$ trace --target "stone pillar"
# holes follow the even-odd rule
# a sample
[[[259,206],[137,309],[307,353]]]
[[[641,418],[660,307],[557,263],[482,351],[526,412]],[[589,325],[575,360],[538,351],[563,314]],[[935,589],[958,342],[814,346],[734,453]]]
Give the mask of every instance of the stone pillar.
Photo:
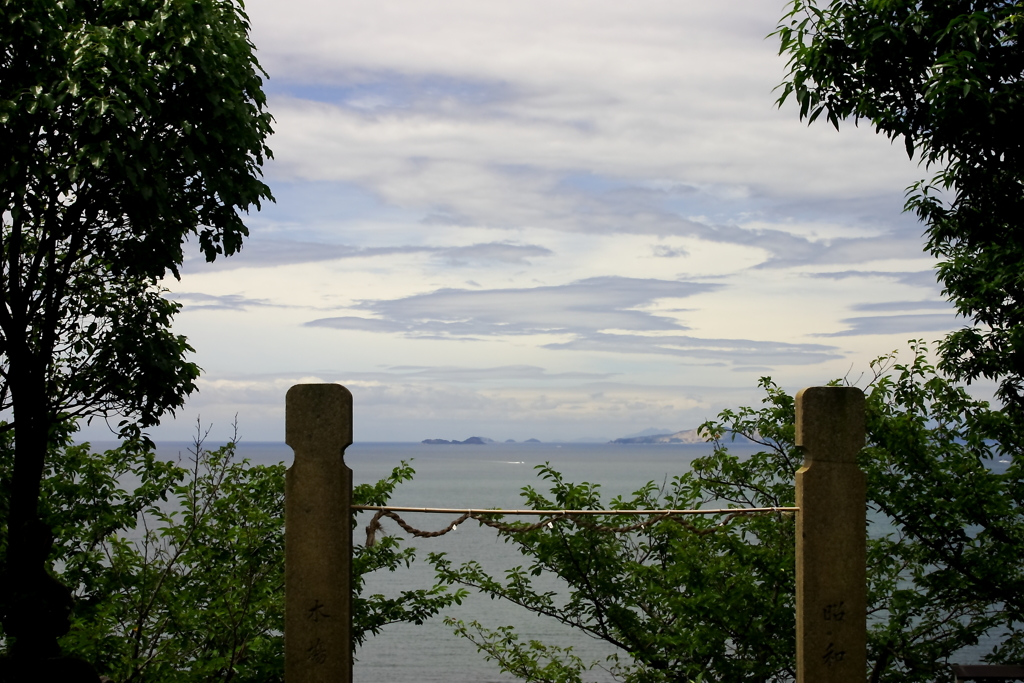
[[[286,547],[285,570],[285,680],[289,683],[352,683],[351,592],[352,529],[351,518],[352,473],[343,460],[344,449],[352,443],[352,396],[346,388],[336,384],[304,384],[291,387],[286,396],[286,442],[294,451],[294,461],[286,475],[285,511]]]
[[[796,530],[796,573],[797,683],[863,683],[866,678],[866,493],[865,476],[856,463],[856,456],[865,443],[865,399],[860,389],[847,387],[812,387],[801,390],[796,396],[796,445],[803,447],[806,462],[796,475],[796,504],[799,508]]]

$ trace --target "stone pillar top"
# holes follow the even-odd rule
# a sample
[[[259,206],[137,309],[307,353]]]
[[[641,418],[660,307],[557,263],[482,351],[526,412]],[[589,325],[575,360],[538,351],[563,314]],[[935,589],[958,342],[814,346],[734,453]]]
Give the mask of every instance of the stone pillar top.
[[[286,397],[286,442],[296,453],[316,457],[322,455],[328,457],[336,456],[352,443],[352,396],[348,389],[338,384],[301,384],[292,386],[288,391]]]
[[[796,445],[803,447],[806,460],[842,463],[855,463],[857,455],[865,443],[865,398],[861,389],[854,387],[836,387],[822,386],[802,389],[796,396]]]

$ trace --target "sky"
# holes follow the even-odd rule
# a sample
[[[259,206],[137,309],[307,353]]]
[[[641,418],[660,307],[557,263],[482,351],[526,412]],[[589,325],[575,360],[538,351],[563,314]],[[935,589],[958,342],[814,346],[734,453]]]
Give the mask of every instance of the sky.
[[[617,437],[645,429],[690,430],[725,408],[759,403],[758,379],[768,375],[789,391],[839,378],[868,376],[870,360],[919,338],[932,341],[961,325],[935,282],[933,259],[923,252],[922,225],[902,211],[906,187],[929,173],[869,126],[801,123],[795,104],[775,104],[787,66],[771,33],[786,9],[778,0],[493,1],[445,0],[252,0],[246,4],[275,124],[265,177],[277,201],[246,217],[251,234],[241,254],[206,265],[192,244],[180,281],[167,280],[168,296],[183,304],[174,329],[188,337],[204,373],[185,408],[150,433],[159,440],[188,439],[199,421],[214,439],[228,439],[235,414],[243,441],[283,441],[285,391],[296,382],[341,382],[353,392],[355,441],[418,441],[425,438],[565,441]],[[99,438],[106,428],[95,423],[84,435]]]

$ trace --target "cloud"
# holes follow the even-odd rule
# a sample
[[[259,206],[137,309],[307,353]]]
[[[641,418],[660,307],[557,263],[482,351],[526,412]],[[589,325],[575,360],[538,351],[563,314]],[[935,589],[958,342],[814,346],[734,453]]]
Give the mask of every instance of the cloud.
[[[736,0],[728,13],[700,2],[644,2],[628,9],[604,0],[559,7],[535,0],[498,5],[450,0],[427,4],[398,1],[398,9],[319,0],[302,0],[302,15],[323,17],[314,27],[280,4],[259,0],[248,5],[262,61],[274,76],[268,83],[271,110],[277,119],[274,162],[266,168],[271,181],[336,183],[360,188],[385,207],[417,214],[405,228],[429,226],[525,230],[536,228],[586,234],[674,235],[760,248],[773,268],[804,262],[853,263],[920,253],[919,228],[904,236],[901,191],[921,174],[912,161],[867,127],[836,133],[827,126],[805,127],[793,111],[777,111],[773,91],[786,71],[773,43],[763,38],[775,28],[780,10],[757,0]],[[837,215],[843,225],[875,218],[885,244],[855,238],[824,240],[791,235],[784,222],[802,214]],[[742,226],[755,219],[779,224],[775,230]]]
[[[719,289],[722,285],[606,276],[587,279],[565,285],[526,288],[481,290],[447,289],[396,299],[365,302],[357,306],[379,316],[375,318],[341,317],[320,319],[308,322],[307,326],[392,332],[402,330],[411,336],[432,335],[448,336],[471,335],[478,337],[519,335],[592,333],[604,329],[625,329],[637,331],[680,331],[688,329],[675,319],[635,309],[661,299],[686,297]]]
[[[471,262],[495,262],[500,263],[529,265],[528,257],[543,257],[553,255],[552,250],[536,245],[519,245],[496,242],[449,248],[438,250],[435,255],[450,265],[464,265]]]
[[[169,292],[165,296],[172,300],[186,303],[189,310],[229,310],[244,311],[251,307],[276,306],[266,299],[254,299],[235,294],[227,295],[213,295],[191,292]]]
[[[436,252],[437,248],[410,246],[378,247],[363,247],[292,240],[258,238],[247,241],[240,252],[228,258],[221,258],[211,263],[206,263],[198,256],[186,261],[185,271],[201,270],[205,272],[231,270],[242,268],[264,268],[286,265],[346,259],[375,257],[402,254]],[[189,264],[203,264],[195,268],[188,268]]]
[[[653,176],[671,176],[679,172],[655,168],[639,169],[632,176],[612,167],[579,181],[579,167],[589,160],[561,166],[547,164],[546,144],[537,140],[522,143],[516,150],[539,146],[534,156],[522,155],[509,162],[500,151],[485,157],[476,149],[508,137],[507,130],[479,130],[480,142],[462,154],[438,158],[436,150],[460,145],[482,123],[476,118],[441,125],[455,141],[435,140],[421,154],[410,148],[410,157],[392,156],[393,139],[404,133],[376,129],[390,124],[380,121],[347,120],[347,114],[324,105],[293,104],[278,116],[296,116],[292,125],[283,128],[285,137],[294,129],[323,126],[324,132],[302,138],[315,146],[290,159],[282,152],[279,170],[285,178],[312,177],[363,187],[388,205],[421,214],[416,226],[475,227],[516,231],[533,226],[579,234],[635,234],[686,237],[764,250],[765,267],[779,268],[809,263],[852,264],[887,258],[913,258],[921,255],[919,227],[908,227],[898,212],[878,211],[876,194],[862,200],[847,221],[858,220],[865,211],[883,214],[878,236],[819,239],[793,233],[786,224],[792,213],[781,213],[776,223],[761,221],[751,227],[738,224],[748,215],[780,214],[764,194],[708,182],[699,187],[677,183],[667,189],[651,185]],[[332,160],[352,153],[353,148],[365,147],[366,164],[338,166],[333,160],[329,173],[312,168],[317,155],[329,153]],[[430,135],[439,135],[436,125],[424,121],[408,125],[428,129]],[[353,140],[330,142],[339,130],[349,130]],[[565,140],[560,144],[574,149],[580,145]],[[657,255],[673,255],[658,248]],[[422,136],[405,130],[418,141]]]
[[[684,298],[721,289],[722,285],[636,278],[598,277],[558,286],[480,291],[448,289],[398,299],[367,302],[358,305],[379,317],[369,318],[354,316],[324,318],[307,322],[307,326],[401,334],[414,338],[477,338],[540,335],[568,336],[569,340],[544,344],[543,348],[555,350],[593,351],[623,354],[657,354],[752,365],[774,364],[801,365],[818,363],[842,357],[834,347],[817,344],[800,344],[739,339],[705,339],[679,334],[688,328],[675,318],[640,309],[662,299]]]
[[[511,96],[509,85],[487,79],[457,78],[435,74],[415,75],[395,70],[385,71],[348,71],[339,81],[335,79],[310,83],[293,74],[289,80],[270,79],[265,90],[270,96],[286,96],[304,100],[336,105],[368,113],[396,110],[442,110],[456,103],[460,106],[483,106],[509,100]]]
[[[925,301],[904,301],[867,303],[855,304],[851,308],[858,311],[906,311],[936,309],[954,313],[954,310],[949,302],[945,301],[923,300]]]
[[[836,347],[817,344],[806,344],[740,339],[707,339],[680,335],[636,336],[618,334],[596,333],[581,335],[571,342],[548,344],[544,348],[577,351],[598,351],[631,354],[658,354],[743,364],[757,364],[757,369],[771,370],[760,364],[785,365],[811,365],[843,357]]]
[[[890,278],[902,284],[937,289],[936,274],[934,270],[912,271],[876,271],[848,270],[847,271],[811,273],[807,277],[824,279],[841,280],[853,278]]]
[[[667,245],[654,245],[652,248],[654,257],[673,258],[687,256],[688,252],[684,249],[671,247]]]
[[[951,314],[915,314],[911,315],[883,316],[872,316],[848,318],[839,321],[851,328],[838,332],[817,334],[812,336],[827,337],[837,337],[871,335],[906,334],[914,335],[927,332],[947,332],[959,326],[955,316]]]
[[[773,256],[759,267],[766,268],[776,268],[812,264],[816,265],[865,263],[881,259],[914,259],[921,255],[921,241],[914,235],[894,231],[877,236],[823,240],[814,240],[784,233],[780,231],[766,231],[752,242],[767,249]],[[770,233],[772,246],[765,245],[765,239]]]
[[[516,164],[529,157],[544,167],[623,169],[649,168],[648,177],[707,182],[710,177],[753,185],[798,184],[805,190],[825,184],[847,193],[863,182],[879,187],[895,176],[900,190],[908,184],[891,164],[863,174],[863,164],[843,163],[868,156],[862,145],[816,128],[809,132],[791,112],[775,112],[772,88],[782,79],[784,62],[765,36],[775,28],[780,9],[754,0],[737,0],[726,14],[696,2],[644,2],[627,10],[613,2],[567,3],[560,12],[547,3],[528,0],[492,8],[486,4],[447,0],[429,4],[401,2],[387,8],[307,0],[299,13],[267,0],[248,4],[263,63],[271,73],[272,110],[283,125],[290,118],[289,103],[303,101],[339,110],[348,121],[323,132],[352,145],[339,156],[330,142],[315,149],[320,136],[279,128],[279,148],[301,143],[315,153],[301,167],[328,172],[348,163],[386,182],[376,171],[399,155],[418,160],[482,158]],[[805,163],[806,150],[825,139],[829,152],[843,151],[842,157],[824,168]],[[363,150],[386,140],[391,151],[374,159]],[[288,165],[299,156],[284,148],[277,156]],[[316,26],[297,17],[320,16]],[[872,147],[889,149],[882,139]],[[875,137],[869,129],[856,137]],[[361,123],[367,135],[354,134]]]
[[[498,242],[481,243],[454,247],[422,246],[364,247],[316,242],[260,238],[247,241],[242,251],[229,258],[222,258],[208,264],[197,256],[187,260],[185,270],[190,271],[189,265],[203,263],[195,269],[208,272],[250,268],[265,268],[297,264],[360,258],[371,258],[407,254],[423,254],[442,261],[447,265],[466,265],[472,263],[497,263],[529,265],[528,258],[543,257],[553,255],[552,251],[539,245]]]
[[[372,319],[355,316],[341,316],[314,320],[304,324],[309,327],[323,327],[336,329],[355,330],[383,333],[397,333],[410,331],[408,325],[398,321],[379,319]]]
[[[834,272],[809,273],[804,275],[806,277],[839,281],[850,279],[876,280],[881,279],[924,290],[930,298],[930,302],[923,301],[915,302],[875,302],[856,305],[852,309],[866,311],[942,309],[952,311],[952,307],[941,294],[942,286],[936,281],[936,270],[929,269],[917,271],[887,271],[849,270]],[[907,303],[908,308],[893,308],[893,306],[902,306]],[[866,308],[872,305],[876,308]]]
[[[466,383],[501,381],[570,381],[606,379],[617,373],[560,372],[552,373],[542,367],[530,365],[509,365],[496,367],[482,368],[447,366],[426,367],[412,366],[396,366],[388,368],[386,373],[378,374],[392,380],[415,381],[436,381]]]

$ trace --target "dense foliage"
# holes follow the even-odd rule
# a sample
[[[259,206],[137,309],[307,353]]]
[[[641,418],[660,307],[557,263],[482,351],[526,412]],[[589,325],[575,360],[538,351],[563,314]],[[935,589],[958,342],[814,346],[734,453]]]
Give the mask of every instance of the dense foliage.
[[[163,462],[137,441],[97,454],[86,445],[64,444],[52,451],[43,487],[43,520],[54,530],[55,540],[49,561],[55,574],[74,591],[77,605],[70,632],[60,640],[63,651],[80,657],[119,683],[156,683],[216,681],[267,682],[283,680],[284,562],[284,465],[254,465],[236,459],[234,443],[209,452],[199,441],[185,463]],[[439,587],[409,591],[395,598],[361,595],[366,573],[383,569],[394,571],[416,559],[411,549],[401,549],[398,539],[387,537],[370,548],[355,546],[353,622],[356,645],[388,624],[400,621],[420,622],[462,598]],[[414,471],[404,462],[384,481],[354,487],[356,504],[385,505],[396,486],[412,477]],[[0,510],[9,500],[12,456],[9,437],[0,447]]]
[[[794,568],[795,524],[792,515],[778,513],[727,519],[711,517],[655,520],[629,533],[612,533],[606,527],[633,526],[636,520],[611,516],[560,522],[523,533],[501,533],[505,541],[517,544],[530,565],[509,570],[503,580],[487,574],[476,561],[456,567],[443,555],[432,556],[440,578],[448,583],[468,585],[574,627],[618,647],[622,655],[610,662],[585,662],[552,644],[522,643],[510,628],[490,630],[477,623],[452,622],[460,635],[468,638],[505,670],[529,681],[572,683],[585,680],[585,671],[597,665],[630,682],[681,681],[774,681],[794,678]],[[533,509],[688,509],[704,506],[789,507],[794,503],[793,476],[802,459],[793,446],[792,400],[770,384],[768,406],[762,410],[723,414],[721,424],[704,426],[720,436],[727,430],[755,435],[766,448],[745,460],[730,454],[724,442],[716,441],[714,454],[694,460],[691,471],[658,485],[652,481],[629,497],[602,501],[597,483],[570,484],[548,466],[539,467],[539,475],[550,484],[549,497],[527,487],[522,496]],[[568,590],[565,596],[534,588],[532,577],[558,577]]]
[[[504,540],[516,543],[531,564],[510,569],[503,580],[491,576],[474,560],[455,568],[443,555],[431,556],[443,581],[473,587],[569,625],[620,648],[624,661],[611,667],[630,681],[687,681],[703,673],[706,680],[766,680],[778,673],[793,675],[794,641],[778,638],[777,633],[794,631],[792,549],[794,545],[794,519],[780,515],[733,521],[715,532],[716,518],[698,518],[685,525],[672,520],[655,521],[637,532],[616,534],[590,525],[629,526],[637,520],[602,515],[573,525],[564,521],[523,533],[503,533]],[[631,497],[611,500],[608,509],[689,508],[715,499],[712,490],[698,490],[693,479],[685,474],[660,487],[652,482]],[[539,473],[551,486],[550,498],[531,488],[523,492],[526,502],[535,509],[604,509],[597,484],[570,484],[548,466],[542,466]],[[753,473],[774,465],[771,455],[765,454],[741,467],[765,487],[735,487],[728,493],[759,507],[792,505],[793,488],[780,481],[766,481]],[[491,632],[478,624],[460,624],[459,632],[477,642],[509,672],[522,668],[510,664],[530,652],[510,634]],[[553,573],[568,586],[567,597],[534,588],[531,577]],[[523,678],[541,681],[580,681],[579,666],[570,666],[566,677],[535,669]],[[565,664],[557,650],[544,653],[543,661]],[[719,464],[707,462],[708,469],[718,471]]]
[[[969,383],[983,377],[997,381],[1002,414],[976,409],[954,389],[937,390],[930,379],[914,399],[934,406],[935,414],[912,402],[887,415],[900,428],[875,435],[891,456],[895,479],[875,478],[880,505],[920,541],[921,560],[945,567],[940,591],[957,604],[975,594],[982,601],[999,601],[1020,620],[1022,577],[1018,569],[1022,536],[1017,524],[1022,493],[1013,480],[995,483],[968,468],[970,461],[997,453],[1016,471],[1024,433],[1024,223],[1024,129],[1019,124],[1024,108],[1024,53],[1020,41],[1024,5],[1011,0],[831,0],[793,0],[777,30],[781,53],[789,56],[790,75],[782,87],[780,103],[792,97],[810,122],[823,115],[837,128],[843,119],[865,119],[893,140],[902,139],[908,153],[936,170],[933,178],[909,188],[907,208],[916,212],[926,226],[927,250],[938,259],[938,278],[959,313],[973,324],[950,333],[941,344],[941,368],[952,377]],[[912,501],[968,501],[941,509],[932,520],[912,514]],[[945,448],[941,467],[916,458],[921,452],[937,454]],[[930,432],[928,418],[941,426]]]
[[[47,530],[40,526],[37,506],[45,461],[69,420],[79,416],[113,418],[122,436],[136,439],[164,413],[181,406],[200,370],[185,357],[191,348],[169,328],[178,306],[162,298],[158,280],[183,265],[183,242],[194,237],[207,260],[237,251],[246,232],[240,213],[272,196],[259,177],[271,124],[245,13],[232,0],[0,0],[0,408],[13,416],[0,430],[15,430],[12,497],[7,512],[7,551],[0,567],[6,589],[0,597],[0,620],[26,660],[52,657],[65,618],[67,593],[43,573]]]
[[[0,4],[0,146],[0,211],[3,215],[3,257],[0,261],[0,358],[0,409],[13,408],[15,417],[3,429],[18,428],[20,442],[30,430],[19,415],[42,409],[46,426],[59,416],[119,414],[146,428],[190,391],[198,369],[181,359],[188,346],[167,329],[176,305],[161,299],[155,282],[169,272],[176,274],[183,260],[182,242],[194,235],[207,259],[237,251],[247,231],[238,212],[270,198],[269,188],[257,178],[269,151],[263,144],[271,126],[245,15],[232,2],[160,0],[91,2],[5,1]]]
[[[582,681],[591,665],[610,668],[627,681],[789,681],[794,679],[794,525],[792,517],[774,515],[692,520],[690,528],[670,520],[655,521],[630,533],[614,534],[580,523],[561,522],[524,533],[502,533],[504,541],[517,544],[530,564],[509,570],[503,579],[489,575],[474,561],[455,567],[443,554],[431,557],[443,582],[470,586],[558,620],[618,647],[622,657],[610,663],[587,663],[551,643],[522,642],[511,628],[490,630],[477,623],[451,622],[502,668],[525,680],[564,683]],[[1018,559],[1024,544],[1024,518],[1019,510],[1024,486],[1020,465],[1006,462],[1003,446],[993,439],[1008,419],[974,398],[930,367],[925,347],[915,344],[911,363],[901,364],[893,354],[874,362],[875,375],[867,387],[868,443],[859,460],[868,477],[869,681],[892,683],[933,681],[948,674],[949,655],[989,634],[1006,638],[988,657],[993,662],[1019,661],[1023,656],[1019,599],[1004,601],[1003,586],[1020,586],[1024,573]],[[612,499],[609,508],[691,508],[701,506],[771,507],[793,505],[795,474],[803,459],[794,443],[795,399],[766,378],[764,406],[727,411],[701,427],[714,444],[713,454],[695,459],[690,471],[659,487],[652,482],[628,499]],[[546,465],[539,473],[551,485],[550,497],[526,488],[523,498],[536,509],[603,509],[597,484],[571,484]],[[730,453],[727,441],[738,436],[755,442],[761,449],[747,458]],[[533,576],[559,578],[567,591],[563,596],[534,588]],[[607,527],[623,524],[610,516],[598,521]]]
[[[875,625],[870,644],[877,667],[895,667],[913,680],[925,680],[941,659],[960,646],[972,644],[986,632],[1003,641],[988,655],[989,661],[1015,663],[1024,660],[1024,635],[1019,628],[1024,620],[1024,569],[1019,560],[1024,549],[1024,464],[1014,455],[1020,451],[1020,435],[1011,416],[969,396],[964,389],[937,373],[927,361],[924,346],[917,346],[912,363],[895,365],[892,373],[878,376],[869,389],[867,423],[870,440],[859,461],[868,475],[869,503],[890,521],[891,536],[873,541],[871,567],[891,573],[886,589],[892,596],[878,605],[892,613],[887,623]]]
[[[782,54],[788,55],[790,71],[779,100],[796,99],[802,117],[813,121],[822,115],[838,128],[842,119],[866,120],[891,139],[901,139],[909,153],[937,170],[933,178],[909,188],[907,208],[916,212],[926,225],[928,251],[939,259],[938,278],[960,314],[976,323],[951,334],[942,345],[943,369],[959,379],[972,381],[982,377],[999,380],[999,396],[1011,414],[1024,422],[1024,229],[1024,130],[1019,123],[1024,109],[1024,49],[1020,41],[1024,6],[1013,0],[793,0],[777,30]]]

